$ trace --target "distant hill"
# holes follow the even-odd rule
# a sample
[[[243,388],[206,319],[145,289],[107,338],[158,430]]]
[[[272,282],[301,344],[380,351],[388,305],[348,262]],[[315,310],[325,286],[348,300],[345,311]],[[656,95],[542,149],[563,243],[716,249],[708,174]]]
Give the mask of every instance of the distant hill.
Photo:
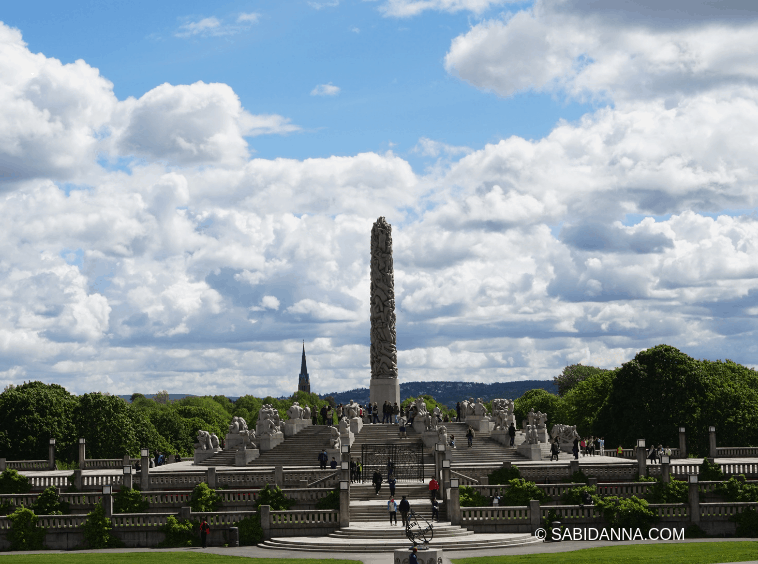
[[[480,397],[485,401],[497,398],[516,399],[528,390],[540,388],[557,395],[557,388],[551,380],[525,380],[519,381],[494,383],[490,384],[471,382],[456,382],[440,381],[400,383],[400,392],[401,398],[414,397],[424,394],[432,395],[435,400],[452,408],[455,407],[456,402],[472,397],[476,399]],[[358,388],[349,391],[323,394],[318,394],[322,398],[332,396],[336,403],[346,403],[351,399],[361,404],[366,404],[369,400],[369,388]]]
[[[186,397],[196,397],[196,394],[168,394],[169,401],[173,401],[185,398]],[[121,395],[117,396],[128,402],[131,402],[131,394],[127,395]],[[141,394],[148,398],[153,399],[156,394]]]

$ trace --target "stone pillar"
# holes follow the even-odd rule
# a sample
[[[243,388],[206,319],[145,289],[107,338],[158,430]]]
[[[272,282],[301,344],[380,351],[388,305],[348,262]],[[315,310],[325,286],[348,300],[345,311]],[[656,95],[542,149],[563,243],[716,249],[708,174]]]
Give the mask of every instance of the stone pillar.
[[[448,503],[448,496],[450,476],[450,468],[442,468],[441,473],[441,478],[439,482],[441,490],[442,500]]]
[[[270,540],[271,538],[270,505],[262,505],[259,507],[261,527],[263,531],[263,536],[264,540]]]
[[[646,449],[643,447],[637,447],[636,455],[638,466],[638,472],[640,476],[646,476],[646,467],[647,469],[646,460],[647,460],[646,455]]]
[[[717,455],[716,432],[714,426],[709,426],[709,457],[715,459]]]
[[[679,427],[679,454],[680,458],[687,458],[686,438],[685,427]]]
[[[529,504],[530,514],[530,520],[531,532],[533,533],[540,527],[541,523],[541,519],[540,502],[537,500],[530,500]]]
[[[349,527],[350,523],[350,493],[349,489],[342,489],[340,486],[340,498],[339,521],[340,528]]]
[[[103,494],[102,501],[104,512],[105,517],[108,518],[112,517],[113,513],[113,496],[110,494]]]
[[[150,487],[149,474],[149,462],[150,464],[149,451],[147,456],[141,456],[141,460],[140,462],[141,466],[140,473],[140,489],[143,491],[149,491]]]
[[[690,519],[691,523],[696,524],[700,522],[699,495],[698,482],[693,483],[691,482],[688,484],[689,488],[689,507]]]
[[[459,488],[451,488],[449,490],[449,498],[447,502],[447,516],[453,526],[460,526],[461,522],[461,515],[459,495]]]
[[[588,486],[593,486],[597,487],[598,483],[598,478],[596,477],[588,477]]]
[[[55,444],[56,440],[52,437],[49,442],[48,465],[49,470],[55,470]]]
[[[394,266],[393,268],[391,226],[384,217],[379,217],[373,225],[371,233],[370,286],[370,362],[371,366],[370,401],[381,407],[386,399],[392,405],[395,401],[400,404],[400,399],[397,364],[396,335],[395,323]]]
[[[283,466],[275,466],[274,473],[274,478],[275,484],[281,488],[284,488],[284,477]]]
[[[191,507],[186,506],[184,507],[180,507],[179,514],[179,520],[191,520]]]
[[[125,473],[123,477],[123,482],[124,488],[127,488],[132,489],[133,487],[133,475],[131,471],[129,473]]]
[[[75,488],[79,491],[82,491],[83,487],[82,470],[80,469],[75,469],[73,475]]]
[[[340,481],[347,481],[349,484],[351,480],[350,473],[350,453],[341,453],[340,467],[342,468],[343,463],[347,462],[347,469],[341,469],[340,476]]]
[[[239,531],[238,527],[229,527],[229,547],[239,547]]]
[[[7,458],[0,458],[0,471],[5,471],[7,466],[6,459]]]
[[[84,438],[79,438],[78,445],[78,456],[79,468],[83,470],[85,469],[86,451],[86,442]]]
[[[208,467],[206,473],[206,479],[208,486],[212,489],[216,489],[216,467]]]
[[[670,463],[662,463],[661,466],[661,478],[663,483],[669,483],[670,481]]]
[[[574,459],[573,459],[569,461],[569,471],[570,475],[572,475],[580,470],[579,465],[579,461]]]

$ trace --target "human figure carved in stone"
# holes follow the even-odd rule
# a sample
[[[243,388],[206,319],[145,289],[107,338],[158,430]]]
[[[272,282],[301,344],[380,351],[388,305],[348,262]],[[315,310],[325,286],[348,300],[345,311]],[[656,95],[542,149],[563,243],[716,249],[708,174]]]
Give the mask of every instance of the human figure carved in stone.
[[[475,406],[476,404],[473,398],[469,398],[468,402],[467,403],[467,415],[475,415]]]
[[[528,444],[538,444],[539,442],[537,430],[536,426],[532,425],[528,425],[527,428],[526,436]]]
[[[440,424],[437,428],[438,439],[438,443],[445,444],[446,446],[448,437],[447,433],[447,429],[446,426]]]
[[[351,419],[359,417],[360,411],[360,405],[355,402],[351,399],[347,407],[348,413],[348,417]]]
[[[267,435],[274,435],[278,431],[278,427],[272,419],[266,419],[261,422],[263,427],[261,433]]]
[[[495,429],[507,429],[506,418],[506,411],[503,409],[498,409],[493,411],[493,415],[495,423]],[[494,410],[494,404],[493,407]]]
[[[213,450],[214,449],[219,448],[220,443],[218,437],[214,434],[210,434],[210,438]]]
[[[397,359],[394,304],[394,273],[392,261],[392,246],[391,227],[384,217],[380,217],[373,225],[371,235],[370,288],[371,336],[370,357],[372,378],[397,378]]]
[[[417,415],[424,417],[427,412],[427,409],[426,404],[423,398],[419,396],[415,402],[415,405],[417,409]]]
[[[344,417],[342,417],[339,422],[339,430],[340,434],[347,434],[350,430],[350,424],[348,418]]]
[[[195,449],[200,450],[211,450],[213,447],[210,435],[207,431],[202,430],[198,430],[197,435],[197,443],[195,443]]]
[[[334,449],[340,449],[341,444],[340,437],[340,431],[334,427],[330,427],[330,447]]]
[[[298,402],[294,402],[287,411],[287,414],[290,420],[301,419],[302,417],[303,409],[300,407]]]
[[[424,421],[426,430],[436,430],[438,421],[437,418],[427,411],[424,417]]]
[[[546,429],[547,414],[538,411],[536,415],[537,423],[537,427],[540,429]]]
[[[239,432],[239,426],[238,417],[234,416],[231,423],[229,426],[229,433],[231,434],[235,434]]]
[[[536,417],[536,415],[534,411],[534,408],[532,408],[527,415],[527,417],[528,425],[533,426],[535,425]]]
[[[474,414],[477,416],[486,416],[487,414],[487,410],[483,403],[482,398],[478,398],[476,403],[474,407]]]
[[[434,418],[437,423],[441,420],[441,411],[439,407],[437,406],[436,405],[432,413]]]

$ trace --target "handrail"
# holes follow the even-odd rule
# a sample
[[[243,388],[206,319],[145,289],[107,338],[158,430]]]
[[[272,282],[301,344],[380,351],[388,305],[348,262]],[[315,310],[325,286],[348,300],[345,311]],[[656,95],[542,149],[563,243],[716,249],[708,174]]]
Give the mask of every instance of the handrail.
[[[311,483],[306,484],[308,488],[313,487],[327,481],[328,480],[338,476],[342,470],[338,470],[332,474],[330,474]]]

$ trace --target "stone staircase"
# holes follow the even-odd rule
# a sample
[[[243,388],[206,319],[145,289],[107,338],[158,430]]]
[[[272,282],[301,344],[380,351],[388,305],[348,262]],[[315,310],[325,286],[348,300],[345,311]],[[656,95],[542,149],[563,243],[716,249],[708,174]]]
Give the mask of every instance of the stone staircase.
[[[223,450],[197,464],[199,466],[207,466],[211,467],[226,466],[234,466],[237,449],[230,449],[228,450]]]
[[[272,449],[261,453],[258,458],[248,463],[247,467],[303,466],[319,467],[318,456],[323,449],[329,448],[330,434],[330,428],[324,424],[306,427],[294,436],[286,438],[283,442]]]
[[[464,422],[459,423],[444,423],[447,429],[448,437],[455,435],[456,448],[452,450],[452,466],[475,464],[480,464],[486,462],[495,462],[499,463],[510,461],[514,463],[524,461],[524,457],[518,454],[515,447],[508,447],[497,442],[491,438],[489,433],[475,431],[472,447],[468,447],[466,436],[468,425]],[[523,442],[523,434],[521,434],[521,442]],[[519,442],[518,434],[515,442]]]
[[[351,522],[389,522],[387,506],[390,497],[388,485],[384,482],[378,496],[375,492],[374,486],[370,484],[352,484],[350,490],[350,516]],[[430,522],[432,518],[431,505],[428,484],[419,482],[415,484],[398,484],[394,496],[396,503],[400,503],[402,496],[406,496],[413,511]],[[440,520],[445,520],[446,514],[444,504],[440,503]]]

